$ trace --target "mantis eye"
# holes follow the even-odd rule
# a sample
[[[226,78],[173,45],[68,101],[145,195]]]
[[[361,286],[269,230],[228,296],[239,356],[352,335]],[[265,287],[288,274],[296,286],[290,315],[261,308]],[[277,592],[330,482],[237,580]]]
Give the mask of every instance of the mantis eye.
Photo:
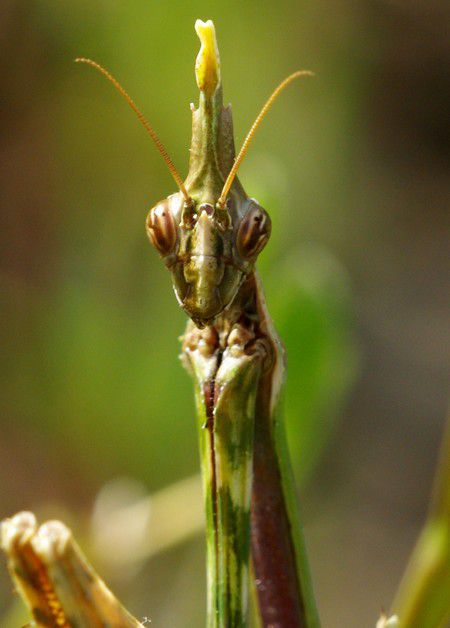
[[[265,246],[270,236],[271,228],[271,221],[266,211],[257,205],[253,205],[244,217],[241,222],[237,233],[236,244],[239,255],[244,259],[249,259],[257,256]]]
[[[168,201],[164,200],[153,208],[151,210],[147,218],[146,225],[147,233],[150,240],[153,245],[162,256],[166,256],[172,252],[175,247],[177,240],[177,231],[174,219],[168,205]]]

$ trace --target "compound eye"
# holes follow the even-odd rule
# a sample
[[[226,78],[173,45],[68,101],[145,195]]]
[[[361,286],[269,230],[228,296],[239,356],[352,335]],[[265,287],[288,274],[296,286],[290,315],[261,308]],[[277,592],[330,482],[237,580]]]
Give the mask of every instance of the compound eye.
[[[152,208],[146,220],[146,228],[149,239],[154,246],[162,256],[167,256],[174,250],[177,240],[177,231],[175,221],[169,208],[167,199]]]
[[[257,205],[253,205],[242,220],[238,229],[236,243],[239,255],[244,259],[249,259],[257,256],[265,246],[270,236],[271,228],[271,221],[266,211]]]

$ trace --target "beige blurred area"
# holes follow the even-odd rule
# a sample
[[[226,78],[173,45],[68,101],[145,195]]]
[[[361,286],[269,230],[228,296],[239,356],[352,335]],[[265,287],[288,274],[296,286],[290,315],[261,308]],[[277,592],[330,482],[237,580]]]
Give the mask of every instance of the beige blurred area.
[[[186,172],[190,132],[189,103],[197,99],[193,68],[198,46],[193,27],[196,18],[215,20],[221,54],[225,98],[232,102],[238,146],[267,95],[280,79],[299,67],[314,70],[316,77],[288,89],[258,132],[240,175],[247,192],[261,201],[273,218],[273,238],[260,263],[271,309],[276,313],[290,296],[281,289],[288,251],[299,256],[303,304],[313,303],[329,333],[316,353],[302,311],[280,324],[293,373],[307,373],[314,355],[318,365],[312,380],[288,381],[287,404],[296,475],[304,480],[299,495],[320,613],[326,628],[374,627],[381,608],[389,608],[426,513],[449,400],[450,296],[450,178],[449,174],[450,8],[438,0],[227,2],[193,2],[4,0],[0,4],[0,269],[1,311],[0,518],[31,508],[41,517],[62,517],[119,597],[138,618],[151,617],[153,626],[193,628],[204,624],[204,559],[193,399],[190,382],[177,362],[178,340],[185,322],[172,294],[169,276],[146,240],[143,226],[147,209],[174,190],[170,175],[140,126],[106,82],[88,68],[71,63],[76,56],[93,57],[113,71],[148,115],[182,173]],[[133,561],[123,547],[124,562],[109,560],[98,527],[105,515],[119,508],[134,514]],[[334,282],[315,284],[331,263],[330,275],[345,283],[349,329],[342,335],[339,320],[326,316]],[[27,621],[0,562],[0,624],[6,628]],[[310,422],[293,416],[303,396],[314,401]],[[302,468],[302,429],[308,425],[308,474]],[[327,418],[322,418],[316,397],[327,397]],[[336,399],[333,385],[348,373]],[[297,323],[306,342],[297,348]],[[141,556],[135,539],[143,539]]]

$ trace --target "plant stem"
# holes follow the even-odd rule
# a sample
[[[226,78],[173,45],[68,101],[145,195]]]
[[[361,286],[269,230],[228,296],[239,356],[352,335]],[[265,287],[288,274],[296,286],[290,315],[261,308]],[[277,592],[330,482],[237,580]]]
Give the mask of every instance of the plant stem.
[[[450,460],[450,422],[446,428],[436,475],[433,496],[428,517],[412,555],[402,581],[393,606],[403,628],[434,628],[447,626],[450,622]]]

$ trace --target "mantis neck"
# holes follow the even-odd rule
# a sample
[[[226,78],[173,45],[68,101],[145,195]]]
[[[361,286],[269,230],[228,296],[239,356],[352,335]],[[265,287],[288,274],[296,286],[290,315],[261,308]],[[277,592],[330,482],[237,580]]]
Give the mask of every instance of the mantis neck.
[[[252,560],[262,626],[303,627],[314,628],[319,625],[312,594],[308,567],[295,506],[295,495],[286,462],[287,451],[284,446],[282,425],[275,418],[277,403],[283,379],[284,365],[283,349],[268,314],[259,280],[254,272],[242,286],[232,306],[213,326],[199,330],[189,323],[183,344],[184,363],[194,376],[199,420],[200,446],[207,524],[208,628],[246,627],[250,552]]]

